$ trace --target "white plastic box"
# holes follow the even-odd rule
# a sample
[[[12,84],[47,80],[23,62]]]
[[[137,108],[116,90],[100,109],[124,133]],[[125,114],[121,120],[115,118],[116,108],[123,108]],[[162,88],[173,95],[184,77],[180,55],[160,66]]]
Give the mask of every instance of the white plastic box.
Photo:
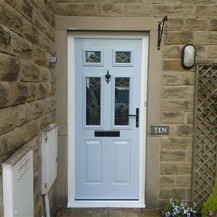
[[[33,153],[32,149],[26,148],[25,146],[19,150],[10,158],[2,164],[3,168],[3,191],[4,213],[4,217],[27,217],[34,216],[34,207],[33,184]]]
[[[57,176],[57,156],[58,132],[58,128],[56,124],[52,124],[42,130],[41,152],[42,158],[42,193],[43,195],[48,193],[48,192],[52,186]]]

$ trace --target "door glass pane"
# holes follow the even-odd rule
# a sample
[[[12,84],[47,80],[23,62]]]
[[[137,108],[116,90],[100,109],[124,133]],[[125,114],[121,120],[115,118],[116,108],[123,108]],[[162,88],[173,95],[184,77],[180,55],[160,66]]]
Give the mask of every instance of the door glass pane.
[[[116,59],[116,63],[131,63],[131,52],[129,51],[116,51],[115,54],[116,58],[114,59]]]
[[[86,62],[89,63],[100,63],[101,61],[101,52],[99,51],[85,51]]]
[[[100,78],[96,77],[86,77],[86,125],[100,125],[100,103],[101,98],[100,93],[101,95],[100,84]]]
[[[129,123],[129,115],[128,117],[129,111],[129,88],[130,78],[115,78],[115,125],[128,125]]]

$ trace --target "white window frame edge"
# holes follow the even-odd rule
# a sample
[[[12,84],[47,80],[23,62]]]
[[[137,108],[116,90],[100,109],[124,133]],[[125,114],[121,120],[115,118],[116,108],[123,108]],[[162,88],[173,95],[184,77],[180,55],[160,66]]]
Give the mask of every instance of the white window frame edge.
[[[146,117],[147,109],[146,105],[147,99],[147,92],[148,56],[148,46],[149,40],[148,33],[144,33],[141,35],[134,36],[136,34],[125,36],[121,35],[118,37],[117,35],[113,36],[115,38],[123,38],[127,37],[132,39],[139,38],[142,40],[142,50],[141,73],[141,85],[140,108],[140,144],[139,151],[140,149],[139,176],[139,201],[132,200],[124,201],[126,200],[112,201],[102,201],[98,200],[94,201],[77,201],[73,198],[75,198],[75,157],[69,153],[75,153],[75,126],[74,122],[75,118],[75,107],[74,109],[75,101],[74,88],[69,87],[75,87],[75,79],[74,72],[75,74],[74,51],[74,42],[75,38],[104,38],[100,35],[86,35],[88,34],[78,36],[68,32],[68,97],[68,116],[68,205],[66,205],[70,208],[77,207],[119,207],[145,208],[145,187],[146,149],[146,130]],[[110,34],[108,38],[112,38]]]

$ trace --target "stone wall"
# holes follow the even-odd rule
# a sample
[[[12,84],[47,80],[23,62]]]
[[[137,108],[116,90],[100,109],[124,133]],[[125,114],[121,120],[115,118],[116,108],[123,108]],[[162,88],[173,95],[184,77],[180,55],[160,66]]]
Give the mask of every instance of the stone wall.
[[[26,143],[33,139],[38,137],[40,130],[55,120],[55,111],[56,107],[55,94],[55,68],[49,64],[48,59],[49,55],[55,55],[56,51],[55,46],[55,0],[1,0],[0,3],[0,163],[9,158],[12,154]],[[42,200],[40,194],[40,175],[39,142],[35,142],[34,151],[34,170],[35,176],[34,180],[35,202],[35,210],[36,216],[41,216],[42,208]],[[2,201],[2,193],[0,194],[0,216],[3,216]],[[1,179],[2,169],[0,166],[0,192],[2,192],[2,177]]]
[[[76,16],[115,17],[138,17],[159,18],[159,22],[166,14],[169,18],[165,29],[163,41],[161,47],[163,51],[162,62],[162,70],[158,75],[162,76],[161,99],[161,124],[170,125],[170,135],[160,137],[160,172],[159,177],[160,181],[159,204],[163,203],[170,198],[190,199],[191,195],[192,166],[193,126],[194,98],[195,68],[188,70],[184,70],[181,65],[181,51],[183,46],[188,43],[194,44],[196,48],[196,63],[208,63],[217,61],[217,20],[216,18],[217,4],[216,0],[121,0],[57,0],[56,13],[57,16]]]

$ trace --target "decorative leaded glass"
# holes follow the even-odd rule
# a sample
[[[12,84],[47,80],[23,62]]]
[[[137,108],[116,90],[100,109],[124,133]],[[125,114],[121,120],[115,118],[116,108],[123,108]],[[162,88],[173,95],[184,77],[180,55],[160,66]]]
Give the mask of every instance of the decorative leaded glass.
[[[129,86],[130,78],[115,78],[115,125],[128,125],[129,123]]]
[[[101,84],[100,78],[96,77],[87,77],[86,80],[86,125],[100,125],[100,105],[101,97],[100,82]]]
[[[85,59],[86,63],[101,63],[101,51],[85,51]]]
[[[115,54],[115,62],[118,63],[131,63],[131,51],[116,51]]]

